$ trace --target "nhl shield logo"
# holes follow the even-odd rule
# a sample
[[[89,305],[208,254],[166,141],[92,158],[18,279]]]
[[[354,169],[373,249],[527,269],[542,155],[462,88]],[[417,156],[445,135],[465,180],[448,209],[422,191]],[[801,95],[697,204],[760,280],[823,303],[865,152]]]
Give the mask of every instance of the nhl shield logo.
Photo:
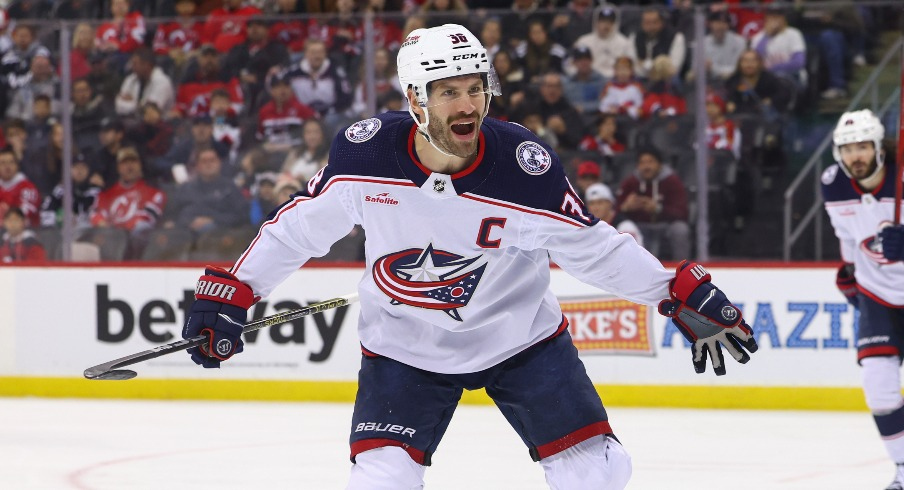
[[[550,155],[540,144],[530,141],[525,141],[518,146],[516,150],[516,159],[523,170],[529,174],[534,175],[540,175],[546,172],[552,166],[552,159]]]
[[[360,121],[359,121],[351,125],[345,132],[346,138],[353,143],[362,143],[372,138],[379,130],[382,124],[380,120],[376,118],[372,118]]]

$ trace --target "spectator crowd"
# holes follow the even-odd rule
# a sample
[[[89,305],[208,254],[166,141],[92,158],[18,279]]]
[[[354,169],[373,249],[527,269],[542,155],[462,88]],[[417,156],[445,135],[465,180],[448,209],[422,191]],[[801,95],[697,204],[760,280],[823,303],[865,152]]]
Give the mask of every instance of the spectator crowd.
[[[107,0],[11,0],[0,14],[0,110],[5,117],[0,131],[0,261],[60,259],[59,231],[65,216],[73,216],[78,246],[72,252],[77,260],[233,260],[273,209],[293,195],[327,163],[331,137],[343,126],[377,112],[406,109],[394,66],[397,49],[412,29],[461,22],[480,37],[500,79],[502,95],[491,100],[490,115],[529,127],[558,153],[591,211],[666,260],[692,256],[693,193],[709,192],[718,212],[711,215],[715,237],[744,227],[758,192],[769,189],[786,168],[780,137],[788,116],[821,100],[845,97],[852,69],[864,65],[882,7],[864,7],[847,0],[810,10],[774,1],[752,9],[731,1],[706,4],[707,34],[703,42],[694,43],[692,1],[677,1],[669,8],[642,2],[599,5],[591,1],[337,0],[329,2],[297,0]],[[694,117],[706,117],[710,189],[696,189]],[[324,260],[362,260],[363,230],[355,229]],[[706,86],[705,114],[695,114],[693,58],[705,56]],[[71,160],[72,211],[64,214],[63,158]],[[62,79],[61,32],[69,32],[69,80]],[[69,104],[72,128],[61,125],[63,104]],[[372,39],[365,38],[365,13],[372,14]],[[66,130],[71,130],[72,153],[64,156]],[[63,83],[69,83],[70,100],[62,100]],[[70,21],[67,31],[47,19]],[[821,65],[809,62],[816,52]]]

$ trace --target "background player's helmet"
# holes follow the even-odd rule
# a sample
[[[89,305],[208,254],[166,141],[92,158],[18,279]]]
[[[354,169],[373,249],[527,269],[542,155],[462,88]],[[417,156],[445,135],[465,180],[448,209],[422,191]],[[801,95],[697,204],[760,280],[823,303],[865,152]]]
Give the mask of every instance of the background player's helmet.
[[[841,159],[840,147],[847,144],[869,141],[873,142],[876,152],[877,167],[873,175],[884,166],[884,158],[881,150],[885,132],[884,126],[871,110],[864,109],[843,113],[833,133],[833,156],[845,174],[850,178],[853,178]]]
[[[463,26],[455,24],[446,24],[438,27],[417,29],[411,32],[402,44],[397,57],[398,75],[403,95],[411,87],[419,106],[426,108],[428,104],[428,83],[441,79],[470,74],[481,74],[485,80],[485,87],[489,95],[501,95],[500,86],[485,49],[476,36]],[[429,121],[417,122],[423,129]],[[484,116],[490,102],[488,95]],[[409,113],[417,120],[409,105]]]

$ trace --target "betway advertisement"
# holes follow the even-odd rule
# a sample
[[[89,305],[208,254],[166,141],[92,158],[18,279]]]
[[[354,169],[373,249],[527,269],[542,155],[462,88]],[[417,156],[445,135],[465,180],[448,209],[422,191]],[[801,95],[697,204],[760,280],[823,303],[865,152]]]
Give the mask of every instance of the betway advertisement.
[[[835,289],[833,267],[718,267],[710,269],[715,282],[737,303],[755,332],[760,348],[747,365],[736,364],[725,352],[728,376],[716,377],[710,370],[701,376],[693,372],[688,345],[677,329],[651,306],[634,304],[584,284],[557,269],[552,272],[552,286],[569,321],[570,332],[594,382],[604,384],[758,385],[763,386],[859,386],[855,347],[857,316]],[[85,368],[179,339],[200,268],[97,267],[0,268],[0,333],[6,341],[0,345],[0,376],[32,376],[79,377]],[[135,366],[143,378],[196,378],[298,380],[355,380],[361,353],[356,333],[359,308],[353,304],[245,335],[245,351],[226,363],[221,370],[201,370],[183,353],[173,353]],[[327,268],[305,267],[250,309],[249,321],[354,292],[364,270],[357,268]]]

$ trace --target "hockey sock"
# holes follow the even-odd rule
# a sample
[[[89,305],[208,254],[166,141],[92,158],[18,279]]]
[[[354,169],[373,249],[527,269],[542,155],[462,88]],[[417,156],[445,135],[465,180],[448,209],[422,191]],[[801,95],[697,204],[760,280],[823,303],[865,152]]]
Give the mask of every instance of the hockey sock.
[[[901,395],[900,378],[899,371],[900,367],[899,360],[896,356],[882,356],[861,359],[863,388],[867,404],[873,415],[878,430],[889,455],[896,463],[904,463],[904,399]]]

